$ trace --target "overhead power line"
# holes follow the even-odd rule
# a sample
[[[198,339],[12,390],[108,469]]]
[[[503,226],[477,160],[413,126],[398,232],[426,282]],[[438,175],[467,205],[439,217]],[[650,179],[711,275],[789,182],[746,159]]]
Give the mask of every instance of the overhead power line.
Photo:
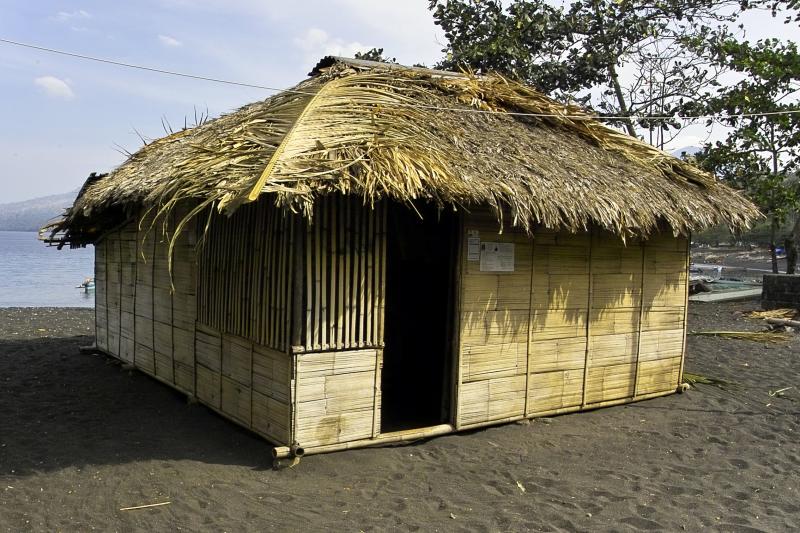
[[[55,49],[11,40],[0,37],[0,42],[12,45],[70,57],[123,67],[169,75],[199,80],[238,86],[267,90],[275,92],[283,92],[287,89],[283,89],[248,83],[190,74],[173,71],[128,63]]]
[[[487,114],[495,114],[528,117],[545,118],[558,118],[576,120],[681,120],[687,121],[700,120],[717,120],[721,119],[800,114],[800,109],[768,112],[735,114],[729,115],[630,115],[608,116],[592,114],[568,115],[570,114],[511,112],[466,108],[443,107],[421,104],[396,104],[397,106],[453,112]],[[1,38],[1,43],[79,59],[167,75],[222,84],[265,90],[273,92],[285,92],[310,96],[315,96],[315,93],[288,88],[279,88],[212,77],[191,74],[102,58]]]

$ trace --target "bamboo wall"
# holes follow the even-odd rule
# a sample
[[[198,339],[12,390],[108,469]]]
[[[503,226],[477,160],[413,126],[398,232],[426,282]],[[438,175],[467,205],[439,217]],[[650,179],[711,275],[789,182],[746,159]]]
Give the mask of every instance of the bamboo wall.
[[[150,233],[150,219],[143,220],[140,227],[135,221],[105,236],[95,247],[96,325],[98,348],[183,391],[228,417],[277,443],[290,443],[291,357],[288,352],[288,296],[279,289],[287,285],[288,255],[280,250],[288,245],[286,225],[267,207],[249,207],[229,220],[218,216],[210,227],[213,243],[198,256],[196,249],[197,229],[193,223],[182,232],[173,251],[172,277],[168,265],[168,246],[159,222]],[[245,260],[258,264],[261,276],[246,276]],[[186,210],[177,208],[170,222],[170,231]],[[265,232],[253,232],[255,222],[264,223]],[[207,305],[219,305],[225,312],[211,313]],[[218,262],[208,261],[210,250],[216,250]],[[283,345],[283,351],[272,348],[268,344]],[[260,339],[263,343],[246,338],[243,334]],[[230,243],[227,251],[220,248],[225,242]],[[198,280],[198,269],[203,277]]]
[[[466,217],[464,231],[479,230],[481,241],[515,243],[515,272],[480,272],[479,262],[467,261],[466,241],[462,262],[460,329],[459,344],[460,353],[457,427],[463,427],[509,418],[570,411],[676,390],[680,377],[684,345],[688,249],[686,239],[662,233],[644,242],[630,240],[625,244],[614,235],[595,230],[578,234],[537,230],[532,241],[524,234],[511,230],[498,236],[496,222],[489,213],[476,213]]]
[[[302,269],[304,302],[300,336],[302,343],[295,351],[313,351],[342,350],[383,347],[384,282],[386,247],[386,203],[377,204],[373,209],[364,207],[360,198],[336,195],[323,198],[316,203],[312,224],[306,226],[304,265]]]
[[[199,230],[191,226],[180,236],[174,254],[171,291],[166,242],[138,229],[134,223],[109,234],[96,247],[96,318],[98,347],[200,400],[217,411],[280,445],[296,442],[312,447],[379,437],[386,254],[386,206],[363,210],[359,200],[333,196],[318,202],[312,225],[287,216],[262,201],[244,207],[231,218],[214,217],[198,255],[195,241]],[[617,237],[597,231],[576,234],[538,230],[532,238],[514,228],[498,235],[495,215],[479,211],[465,216],[463,231],[478,230],[481,241],[515,243],[514,272],[481,272],[479,262],[468,260],[466,236],[457,286],[459,305],[456,350],[455,426],[461,428],[517,417],[570,411],[672,391],[680,378],[685,335],[687,240],[663,233],[645,242],[629,241],[625,246]]]
[[[386,207],[384,203],[376,205],[374,209],[364,208],[360,199],[335,195],[317,201],[312,224],[305,226],[305,239],[302,257],[302,308],[299,317],[297,336],[300,341],[293,349],[295,360],[294,391],[294,439],[307,447],[374,437],[380,430],[380,376],[382,363],[386,237]]]
[[[232,217],[214,216],[211,220],[200,252],[199,265],[200,299],[198,309],[198,321],[212,329],[241,337],[281,352],[288,352],[291,302],[292,244],[295,231],[292,217],[263,201],[241,206]]]
[[[96,335],[98,348],[189,394],[195,395],[195,356],[194,352],[196,295],[196,283],[194,263],[194,228],[181,234],[174,249],[174,264],[171,283],[167,258],[168,244],[162,236],[160,225],[148,233],[151,219],[145,219],[140,226],[133,222],[105,236],[95,247],[96,315]],[[182,216],[183,210],[176,210],[174,217]]]

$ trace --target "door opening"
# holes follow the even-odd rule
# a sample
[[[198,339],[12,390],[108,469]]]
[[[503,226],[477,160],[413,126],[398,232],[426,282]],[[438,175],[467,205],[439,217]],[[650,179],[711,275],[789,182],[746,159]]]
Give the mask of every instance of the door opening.
[[[381,384],[381,433],[426,427],[448,422],[451,416],[451,393],[453,360],[452,335],[454,304],[454,282],[458,242],[458,218],[454,212],[441,212],[431,205],[416,206],[419,214],[405,206],[390,204],[388,212],[386,283],[385,338]]]

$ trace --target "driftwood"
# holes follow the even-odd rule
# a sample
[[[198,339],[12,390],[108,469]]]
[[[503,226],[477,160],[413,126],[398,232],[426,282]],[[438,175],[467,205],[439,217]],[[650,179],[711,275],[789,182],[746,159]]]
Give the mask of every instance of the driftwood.
[[[800,321],[796,320],[785,319],[777,318],[767,318],[766,321],[769,324],[781,326],[786,326],[796,328],[800,328]]]

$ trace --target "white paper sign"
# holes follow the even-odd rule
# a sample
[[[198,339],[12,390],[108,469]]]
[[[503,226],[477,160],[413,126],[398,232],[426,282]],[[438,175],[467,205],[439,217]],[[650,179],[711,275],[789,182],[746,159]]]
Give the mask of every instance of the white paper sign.
[[[514,243],[482,242],[480,245],[480,271],[491,272],[514,272]]]
[[[478,230],[467,230],[467,242],[468,246],[467,255],[467,260],[469,261],[476,262],[480,260],[480,238]]]

